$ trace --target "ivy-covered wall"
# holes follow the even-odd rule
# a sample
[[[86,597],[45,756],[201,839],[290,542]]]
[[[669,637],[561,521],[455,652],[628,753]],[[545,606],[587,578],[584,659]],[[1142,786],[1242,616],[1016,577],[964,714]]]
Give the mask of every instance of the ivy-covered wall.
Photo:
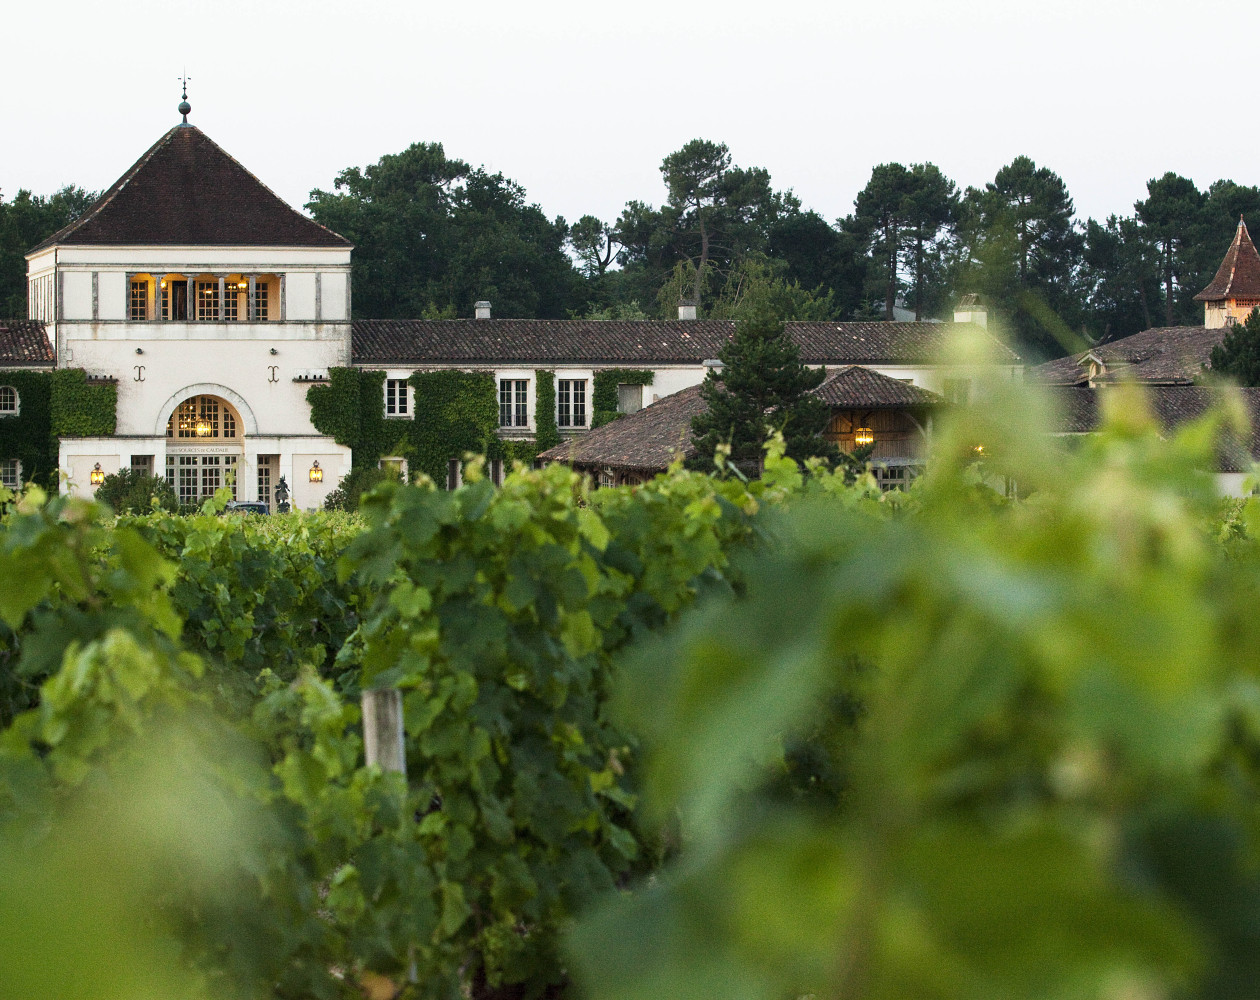
[[[59,438],[65,436],[88,437],[112,436],[116,430],[117,386],[112,382],[89,382],[84,369],[63,369],[49,373],[51,380],[50,415],[52,436]]]
[[[352,449],[352,464],[356,467],[374,467],[383,455],[407,456],[410,452],[411,421],[385,417],[383,388],[386,372],[343,368],[330,368],[328,383],[310,386],[307,394],[313,424],[320,433],[329,435],[339,444]]]
[[[592,429],[616,419],[621,415],[619,411],[618,386],[622,384],[633,385],[651,385],[654,381],[654,371],[645,369],[606,369],[595,372],[592,396]]]
[[[481,371],[473,372],[443,370],[413,373],[409,381],[415,390],[411,466],[414,471],[423,471],[439,484],[445,482],[448,459],[472,452],[494,458],[504,455],[504,448],[497,435],[499,413],[495,377],[492,372]]]
[[[19,412],[17,416],[0,417],[0,459],[17,458],[21,463],[23,479],[51,486],[56,477],[57,457],[57,442],[51,431],[51,407],[52,373],[21,370],[0,370],[0,385],[13,387],[19,396]]]
[[[556,424],[556,404],[554,371],[535,370],[536,384],[535,441],[539,452],[544,451],[560,443],[561,438]]]

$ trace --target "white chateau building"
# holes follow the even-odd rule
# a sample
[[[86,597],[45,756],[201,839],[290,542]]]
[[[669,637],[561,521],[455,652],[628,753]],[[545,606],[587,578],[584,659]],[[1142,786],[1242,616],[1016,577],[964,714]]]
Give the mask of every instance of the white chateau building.
[[[183,500],[211,493],[235,469],[238,499],[267,499],[281,475],[291,485],[294,507],[317,507],[350,466],[350,451],[314,430],[305,397],[310,380],[350,361],[350,242],[294,211],[188,120],[184,103],[184,121],[162,136],[84,215],[28,253],[29,318],[43,322],[58,368],[74,367],[117,382],[117,427],[110,438],[61,438],[58,462],[72,489],[87,490],[96,467],[107,474],[127,466],[167,475]]]
[[[591,428],[597,374],[621,369],[633,372],[618,389],[618,409],[629,413],[699,383],[734,329],[730,322],[694,319],[694,307],[671,321],[493,320],[489,303],[476,303],[475,318],[458,320],[351,320],[351,244],[286,204],[189,121],[187,100],[178,107],[184,120],[159,139],[82,217],[29,251],[27,319],[0,322],[0,484],[14,486],[25,479],[16,430],[22,410],[20,379],[5,372],[83,370],[90,382],[116,385],[116,425],[110,436],[78,436],[61,429],[56,460],[66,489],[89,494],[102,476],[128,467],[167,476],[182,502],[197,502],[231,479],[238,499],[273,502],[276,483],[285,477],[295,509],[317,508],[350,468],[352,450],[315,429],[306,395],[311,386],[329,381],[329,368],[351,367],[383,373],[383,417],[417,420],[412,373],[453,368],[492,373],[499,404],[501,439],[531,441],[539,427],[539,379],[550,381],[555,411],[542,421],[567,439]],[[965,399],[981,371],[948,363],[952,343],[964,329],[984,335],[982,312],[956,317],[963,322],[788,323],[807,365],[868,367],[891,380],[954,400]],[[843,446],[874,425],[869,417],[883,402],[848,397],[833,404],[846,415],[834,431]],[[1010,350],[991,338],[992,352],[984,372],[1021,378],[1023,364]],[[889,438],[889,461],[916,462],[921,446]],[[458,462],[452,462],[450,484],[459,480]]]

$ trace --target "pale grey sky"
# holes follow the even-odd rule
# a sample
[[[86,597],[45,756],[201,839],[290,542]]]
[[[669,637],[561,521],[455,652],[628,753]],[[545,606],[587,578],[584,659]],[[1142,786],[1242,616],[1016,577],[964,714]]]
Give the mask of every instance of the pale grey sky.
[[[695,136],[725,141],[738,165],[767,167],[777,188],[788,188],[830,220],[847,213],[875,163],[933,161],[961,186],[982,184],[1016,155],[1026,154],[1064,176],[1081,217],[1128,212],[1149,178],[1173,169],[1203,186],[1220,177],[1260,184],[1250,117],[1255,73],[1250,55],[1260,22],[1260,6],[1242,3],[1081,0],[1061,2],[891,0],[865,4],[772,0],[511,3],[469,0],[456,4],[264,0],[214,4],[7,0],[0,15],[6,58],[0,62],[0,193],[10,199],[20,186],[45,194],[68,182],[104,189],[177,119],[178,73],[187,66],[194,122],[282,196],[300,208],[312,187],[329,187],[341,167],[366,164],[419,140],[443,142],[448,155],[505,172],[551,215],[616,217],[628,198],[659,204],[664,194],[658,169],[661,158]]]

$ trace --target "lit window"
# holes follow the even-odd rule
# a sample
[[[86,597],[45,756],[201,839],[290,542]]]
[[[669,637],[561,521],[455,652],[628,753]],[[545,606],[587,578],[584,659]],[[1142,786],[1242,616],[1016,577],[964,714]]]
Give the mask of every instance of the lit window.
[[[527,427],[527,402],[528,380],[501,379],[499,389],[500,427]]]
[[[197,281],[196,286],[196,316],[198,321],[210,321],[219,319],[219,287],[218,280],[212,281]]]
[[[147,279],[131,279],[130,284],[129,311],[129,319],[133,321],[143,321],[148,319],[149,283]]]
[[[183,401],[172,414],[168,422],[167,437],[194,439],[237,438],[238,427],[236,414],[229,406],[213,396],[196,396]]]
[[[188,319],[188,281],[181,277],[168,275],[160,281],[161,301],[161,315],[165,320],[183,321]]]
[[[586,427],[586,380],[558,380],[557,393],[557,422],[559,427]]]
[[[19,398],[16,389],[10,386],[0,386],[0,415],[17,415],[19,412]]]
[[[385,413],[389,416],[404,416],[408,414],[408,398],[407,394],[408,382],[404,379],[387,379],[385,385]]]
[[[225,282],[222,319],[226,321],[238,321],[240,317],[240,300],[248,296],[248,282],[241,279],[237,276],[232,276]]]
[[[266,321],[268,317],[268,283],[258,279],[255,284],[252,314],[255,321]]]
[[[21,466],[18,459],[0,459],[0,485],[10,489],[17,489],[21,484]]]

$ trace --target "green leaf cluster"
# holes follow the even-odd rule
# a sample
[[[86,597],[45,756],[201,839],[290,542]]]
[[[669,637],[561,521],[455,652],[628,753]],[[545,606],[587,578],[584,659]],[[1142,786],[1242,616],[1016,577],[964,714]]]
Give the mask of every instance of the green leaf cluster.
[[[654,371],[649,369],[604,369],[594,373],[592,395],[592,428],[598,427],[619,417],[618,385],[622,384],[635,385],[651,385],[654,381]]]
[[[556,420],[555,374],[551,371],[539,370],[535,372],[536,382],[535,421],[535,442],[539,451],[544,451],[559,444],[561,440]]]
[[[50,415],[51,431],[54,436],[95,437],[114,435],[116,427],[117,385],[108,381],[89,382],[85,369],[60,369],[51,373]]]
[[[413,468],[426,474],[434,483],[445,484],[448,461],[453,458],[461,459],[465,453],[486,455],[497,442],[498,414],[497,387],[493,372],[477,371],[439,370],[414,373],[409,381],[414,388],[415,410],[412,428]]]

